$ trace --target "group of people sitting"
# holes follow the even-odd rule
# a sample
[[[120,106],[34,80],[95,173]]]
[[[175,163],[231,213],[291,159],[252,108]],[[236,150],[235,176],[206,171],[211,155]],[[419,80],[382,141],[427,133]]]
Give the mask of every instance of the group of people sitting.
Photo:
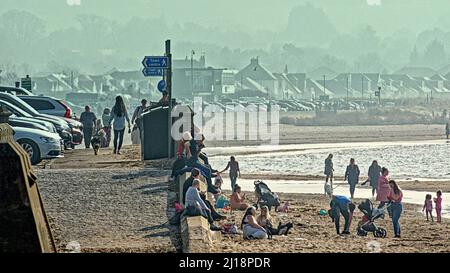
[[[275,229],[273,219],[270,214],[269,210],[267,206],[262,206],[260,214],[257,217],[256,207],[251,206],[246,209],[245,213],[241,222],[241,228],[243,231],[243,235],[244,239],[265,239],[270,238],[274,235],[288,235],[289,230],[293,227],[293,223],[282,224],[281,221]]]
[[[216,200],[222,193],[221,187],[223,182],[219,171],[213,169],[209,164],[207,155],[201,151],[205,147],[203,143],[205,139],[203,135],[193,128],[191,132],[184,132],[178,145],[177,154],[177,159],[174,163],[172,171],[172,178],[188,172],[192,173],[185,182],[184,180],[182,196],[185,203],[186,214],[190,216],[202,216],[208,220],[211,230],[222,230],[215,225],[213,221],[218,221],[228,218],[216,211],[215,206],[206,197],[206,193],[200,192],[200,183],[203,178],[208,185],[207,192],[213,194]],[[231,209],[236,210],[245,211],[241,226],[243,233],[245,239],[261,239],[270,237],[273,235],[280,235],[287,234],[292,227],[292,223],[284,225],[273,226],[273,220],[270,214],[267,206],[262,206],[260,215],[256,217],[256,208],[246,203],[246,197],[239,185],[235,183],[236,179],[233,179],[233,192],[230,198],[229,203]],[[214,177],[214,184],[211,182]],[[232,157],[231,161],[235,160]]]

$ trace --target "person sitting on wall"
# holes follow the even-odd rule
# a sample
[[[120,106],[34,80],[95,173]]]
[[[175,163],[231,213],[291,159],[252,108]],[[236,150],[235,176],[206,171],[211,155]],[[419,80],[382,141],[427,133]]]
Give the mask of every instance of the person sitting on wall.
[[[186,194],[186,193],[190,187],[191,187],[194,180],[200,178],[200,171],[197,169],[193,168],[191,171],[191,176],[184,181],[183,186],[183,190],[182,197],[184,201]]]
[[[201,198],[199,193],[200,187],[200,182],[198,179],[194,179],[191,187],[187,191],[185,197],[186,215],[191,216],[202,216],[207,219],[210,225],[211,230],[221,230],[214,225],[214,220],[211,214],[211,209],[209,209],[205,202]]]

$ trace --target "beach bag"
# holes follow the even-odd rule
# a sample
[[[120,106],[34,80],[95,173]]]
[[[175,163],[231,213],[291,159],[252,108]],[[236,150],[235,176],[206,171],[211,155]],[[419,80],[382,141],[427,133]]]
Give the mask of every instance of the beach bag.
[[[133,146],[134,145],[139,145],[140,143],[140,139],[139,130],[137,126],[136,127],[136,123],[133,127],[133,129],[131,133],[131,138]]]
[[[223,224],[221,228],[221,232],[224,234],[239,234],[239,230],[237,226],[234,224]]]
[[[229,203],[229,201],[224,195],[220,195],[217,200],[216,204],[216,208],[221,208],[221,209],[226,207]]]

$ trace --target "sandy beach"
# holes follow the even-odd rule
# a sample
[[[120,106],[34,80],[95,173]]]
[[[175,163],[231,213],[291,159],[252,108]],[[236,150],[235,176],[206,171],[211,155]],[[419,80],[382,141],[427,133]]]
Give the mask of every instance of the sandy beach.
[[[404,141],[445,139],[445,125],[433,124],[394,125],[378,126],[312,126],[299,126],[279,124],[280,137],[280,144],[297,144],[349,142],[363,142],[386,141]],[[235,140],[217,141],[207,138],[207,142],[208,146],[213,147],[255,145],[261,144],[261,142],[255,141],[239,141]]]
[[[450,249],[450,235],[448,231],[450,227],[449,223],[446,219],[441,223],[426,222],[425,218],[419,211],[420,207],[407,204],[401,217],[402,238],[393,238],[393,231],[392,224],[386,213],[385,219],[377,220],[376,224],[386,229],[388,233],[387,238],[374,238],[371,233],[366,237],[361,237],[356,234],[356,224],[362,218],[362,213],[356,209],[350,230],[351,235],[337,235],[331,219],[328,215],[322,216],[318,215],[320,210],[329,208],[329,199],[323,195],[305,194],[280,194],[281,200],[290,202],[290,213],[271,213],[275,223],[293,222],[294,227],[288,236],[273,236],[273,240],[244,240],[241,235],[227,235],[221,240],[214,243],[213,252],[232,252],[245,253],[254,252],[293,253],[300,252],[304,253],[325,252],[335,253],[340,252],[348,253],[389,252],[403,253],[408,252],[443,252],[448,253]],[[243,212],[234,211],[230,214],[224,214],[230,217],[223,223],[241,223]],[[254,195],[249,193],[249,197]]]
[[[174,211],[174,201],[167,191],[167,176],[170,172],[170,162],[166,160],[141,161],[139,146],[126,145],[120,155],[113,155],[111,149],[102,149],[99,156],[94,156],[91,150],[79,149],[66,152],[65,158],[43,162],[35,167],[45,206],[59,251],[66,252],[66,245],[73,240],[79,242],[83,252],[180,252],[180,239],[177,227],[168,225],[167,221]],[[318,216],[320,209],[328,209],[329,199],[320,194],[296,193],[279,193],[282,201],[290,201],[291,207],[289,214],[272,213],[277,222],[294,222],[294,227],[288,236],[276,236],[270,241],[244,241],[241,236],[224,236],[218,241],[214,241],[213,252],[370,252],[374,251],[387,252],[450,252],[449,223],[447,218],[441,223],[426,222],[419,205],[407,204],[401,219],[402,231],[402,239],[393,239],[392,225],[388,217],[377,221],[378,225],[388,230],[388,238],[376,239],[371,235],[362,238],[356,235],[356,222],[363,216],[357,209],[351,229],[352,234],[347,236],[339,236],[335,234],[334,225],[328,216]],[[299,143],[327,143],[343,141],[403,141],[437,139],[442,138],[440,126],[428,125],[416,125],[412,126],[388,126],[381,128],[376,126],[314,127],[292,127],[282,133],[286,142]],[[437,187],[446,192],[450,192],[450,180],[417,180],[399,179],[400,186],[405,190],[436,192]],[[247,172],[240,179],[259,179],[275,181],[319,181],[324,179],[321,175],[268,174]],[[235,211],[227,215],[228,219],[220,223],[241,223],[242,212]],[[248,192],[249,202],[253,202],[253,192]],[[207,147],[214,147],[214,142],[207,142]],[[224,174],[225,184],[230,182]],[[342,180],[341,176],[337,175],[336,180]],[[241,162],[241,164],[251,164],[251,162]]]

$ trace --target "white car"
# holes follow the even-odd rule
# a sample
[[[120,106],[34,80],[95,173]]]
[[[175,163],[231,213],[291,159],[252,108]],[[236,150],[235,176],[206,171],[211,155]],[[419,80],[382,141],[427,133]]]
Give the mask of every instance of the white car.
[[[18,127],[13,127],[14,133],[14,140],[19,143],[22,147],[28,154],[30,158],[32,165],[38,164],[40,162],[44,159],[49,159],[56,158],[64,156],[64,145],[63,141],[60,136],[56,133],[48,132],[41,130],[28,128]]]

